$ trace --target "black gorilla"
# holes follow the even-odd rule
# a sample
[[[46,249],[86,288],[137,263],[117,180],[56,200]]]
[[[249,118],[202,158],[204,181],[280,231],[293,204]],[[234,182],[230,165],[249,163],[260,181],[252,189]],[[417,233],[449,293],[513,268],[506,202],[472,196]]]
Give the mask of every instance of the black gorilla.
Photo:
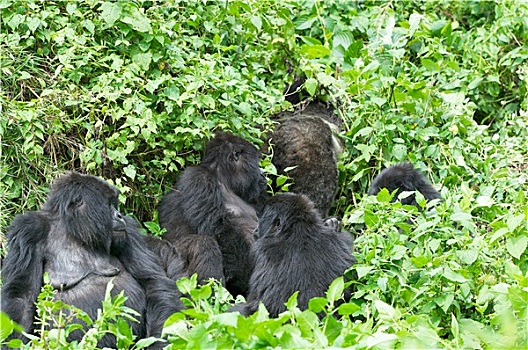
[[[383,170],[374,180],[368,192],[369,195],[376,195],[382,188],[386,188],[391,193],[396,190],[397,190],[393,200],[399,200],[398,196],[401,192],[408,191],[419,191],[425,198],[428,201],[441,198],[440,194],[430,183],[421,172],[415,169],[411,163],[407,162],[405,163],[397,164]],[[419,206],[416,202],[414,193],[401,200],[402,204]]]
[[[337,157],[341,150],[341,144],[334,134],[339,131],[341,121],[335,114],[333,109],[326,104],[317,100],[304,100],[302,87],[305,79],[297,79],[285,92],[285,98],[295,106],[294,112],[285,111],[278,114],[273,118],[279,122],[270,139],[273,146],[273,162],[279,174],[284,174],[286,168],[295,167],[286,174],[295,181],[289,190],[293,192],[307,195],[314,203],[315,207],[319,210],[323,217],[327,216],[331,208],[338,186],[338,180]]]
[[[250,288],[246,303],[237,305],[233,310],[245,315],[251,314],[257,310],[260,301],[265,305],[271,317],[275,317],[286,309],[284,304],[294,292],[298,291],[298,308],[306,309],[311,298],[323,296],[331,283],[336,278],[343,275],[356,261],[352,253],[352,237],[346,232],[341,232],[338,220],[332,219],[323,221],[313,204],[305,195],[286,193],[272,197],[264,208],[259,219],[257,239],[252,248],[252,257],[254,261],[254,269],[250,281]]]
[[[123,290],[128,298],[125,305],[139,312],[141,321],[130,324],[137,337],[160,336],[164,322],[169,315],[181,309],[180,295],[173,281],[166,277],[154,254],[147,249],[135,220],[124,216],[117,210],[118,200],[118,190],[99,178],[74,172],[69,172],[58,178],[54,183],[42,210],[17,216],[8,229],[8,253],[2,269],[1,309],[29,333],[34,330],[35,303],[43,283],[43,274],[48,272],[51,285],[57,289],[56,298],[84,310],[93,320],[97,317],[109,281],[114,280],[113,296]],[[100,347],[116,347],[115,336],[105,335],[99,343]],[[77,330],[70,335],[70,340],[82,339],[83,331]]]
[[[207,145],[205,155],[200,165],[185,169],[178,179],[174,189],[163,197],[158,208],[160,225],[168,231],[162,236],[164,240],[170,242],[180,253],[187,274],[197,273],[201,281],[212,277],[224,282],[228,290],[234,295],[246,293],[251,269],[249,257],[250,247],[254,241],[253,232],[257,224],[257,213],[265,199],[267,183],[259,167],[260,153],[255,147],[245,140],[230,133],[219,132]],[[151,244],[152,248],[159,252],[159,244]]]

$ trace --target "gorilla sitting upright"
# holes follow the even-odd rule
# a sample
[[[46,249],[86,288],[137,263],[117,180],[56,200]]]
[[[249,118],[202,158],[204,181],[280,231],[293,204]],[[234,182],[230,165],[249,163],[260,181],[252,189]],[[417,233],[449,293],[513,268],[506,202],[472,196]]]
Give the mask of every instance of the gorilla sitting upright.
[[[340,226],[335,219],[323,220],[311,201],[305,195],[289,193],[273,196],[264,208],[258,224],[257,239],[252,249],[254,268],[250,281],[250,288],[246,303],[235,306],[232,311],[239,311],[244,315],[250,315],[256,311],[260,302],[265,305],[271,318],[286,310],[285,304],[292,294],[298,290],[298,308],[306,309],[311,298],[322,297],[334,279],[344,274],[356,261],[352,253],[352,236],[347,232],[341,232]],[[345,298],[350,295],[347,289]]]
[[[17,216],[8,229],[8,253],[2,266],[1,310],[31,334],[34,329],[37,297],[43,284],[43,274],[48,272],[50,283],[56,290],[55,298],[81,309],[95,321],[101,309],[108,283],[113,280],[112,296],[122,291],[127,298],[125,305],[139,312],[139,322],[131,322],[131,327],[136,337],[160,336],[165,320],[173,313],[182,309],[180,295],[173,281],[167,278],[156,257],[145,245],[137,224],[132,218],[124,216],[118,211],[118,190],[106,182],[93,176],[70,172],[60,177],[54,182],[46,202],[41,210]],[[108,333],[98,343],[98,347],[117,347],[116,338]],[[68,340],[80,340],[83,336],[83,330],[74,330]]]
[[[259,166],[260,152],[246,140],[226,132],[219,132],[207,143],[205,155],[200,165],[185,169],[172,190],[163,197],[158,208],[160,225],[167,230],[162,239],[171,244],[179,253],[183,261],[184,269],[188,275],[197,273],[200,282],[212,277],[222,281],[233,295],[246,294],[251,270],[249,255],[250,248],[254,241],[253,232],[257,224],[257,213],[266,197],[267,182]],[[162,242],[150,240],[149,244],[159,255],[163,255],[159,246]]]

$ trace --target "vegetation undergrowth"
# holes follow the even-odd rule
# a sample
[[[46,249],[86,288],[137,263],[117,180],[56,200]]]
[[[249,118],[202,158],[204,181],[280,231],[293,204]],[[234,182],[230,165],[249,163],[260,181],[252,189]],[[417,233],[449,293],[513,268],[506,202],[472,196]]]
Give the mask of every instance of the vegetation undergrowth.
[[[270,320],[264,307],[248,319],[227,310],[236,302],[216,281],[199,287],[194,278],[179,280],[178,285],[188,296],[187,309],[167,320],[165,332],[173,348],[336,348],[528,348],[528,19],[528,3],[512,0],[478,1],[251,1],[68,1],[0,0],[0,250],[5,255],[5,231],[16,214],[40,208],[53,177],[68,169],[104,176],[121,190],[122,208],[136,216],[150,233],[160,233],[154,208],[183,168],[200,162],[205,142],[217,130],[230,130],[259,146],[272,125],[270,115],[289,106],[281,92],[294,75],[305,75],[307,92],[333,103],[343,121],[344,152],[339,159],[340,188],[332,214],[344,218],[345,228],[355,235],[356,279],[352,301],[336,306],[345,285],[342,279],[335,280],[325,296],[312,300],[307,311],[297,309],[295,295],[288,301],[288,312]],[[152,339],[136,342],[125,321],[136,314],[123,306],[123,296],[105,299],[100,320],[87,320],[80,311],[52,301],[53,291],[46,285],[38,301],[39,320],[52,326],[33,337],[27,348],[92,348],[104,331],[116,334],[120,348],[146,348]],[[442,193],[443,201],[422,210],[391,202],[391,194],[383,190],[375,197],[365,196],[372,178],[385,166],[408,160],[421,169]],[[74,315],[91,326],[82,343],[69,343],[65,337],[78,326],[64,315]],[[1,315],[0,341],[17,327]],[[268,173],[275,171],[266,157],[261,164]]]

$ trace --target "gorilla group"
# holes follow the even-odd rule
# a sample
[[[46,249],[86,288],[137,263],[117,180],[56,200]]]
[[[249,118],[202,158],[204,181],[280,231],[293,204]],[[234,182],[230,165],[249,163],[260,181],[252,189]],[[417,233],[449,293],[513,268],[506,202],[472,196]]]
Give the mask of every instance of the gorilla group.
[[[180,295],[173,281],[166,276],[154,254],[150,252],[139,232],[137,223],[131,218],[122,215],[118,210],[118,189],[93,176],[70,172],[58,178],[54,183],[46,201],[41,210],[17,216],[8,229],[8,253],[2,266],[1,310],[23,327],[27,333],[33,333],[36,310],[35,303],[43,283],[43,274],[47,272],[51,284],[56,290],[55,298],[83,310],[95,321],[109,281],[114,280],[113,296],[123,290],[128,299],[124,304],[140,313],[139,322],[131,322],[130,326],[137,337],[160,336],[164,322],[168,316],[181,309]],[[105,335],[99,342],[99,347],[116,347],[115,336]],[[70,334],[70,340],[80,340],[83,336],[83,330],[76,330]]]
[[[324,294],[331,282],[352,267],[356,260],[352,252],[353,242],[350,234],[342,231],[339,220],[325,218],[333,200],[334,182],[335,155],[330,140],[323,147],[326,153],[312,149],[318,157],[326,158],[328,169],[320,166],[314,158],[303,164],[302,145],[296,139],[308,124],[304,125],[290,141],[298,152],[291,159],[303,171],[304,167],[318,167],[314,173],[298,174],[297,193],[278,194],[268,199],[266,194],[267,182],[259,166],[260,152],[246,140],[226,132],[219,132],[208,143],[201,164],[185,169],[180,175],[173,189],[162,198],[158,208],[160,225],[167,230],[161,239],[150,236],[142,237],[136,222],[117,211],[118,191],[113,186],[93,176],[69,172],[55,180],[43,209],[17,216],[8,229],[8,253],[1,272],[3,280],[1,310],[32,334],[36,310],[35,302],[42,286],[44,272],[49,275],[50,283],[56,290],[56,298],[83,310],[92,318],[96,318],[109,281],[114,280],[113,295],[123,290],[127,298],[126,305],[140,313],[139,322],[131,322],[132,331],[137,337],[160,336],[164,321],[183,307],[175,283],[176,279],[197,273],[201,282],[211,277],[221,281],[233,295],[245,295],[247,302],[233,307],[244,315],[254,313],[262,301],[273,318],[286,309],[284,304],[293,293],[298,291],[298,306],[305,310],[310,299]],[[393,165],[379,174],[372,183],[369,194],[376,194],[382,187],[392,191],[420,191],[428,201],[441,197],[421,173],[409,163]],[[106,334],[97,346],[116,347],[116,338]],[[321,183],[310,183],[310,176],[321,177],[326,170],[330,171]],[[84,331],[76,330],[69,335],[71,340],[81,340]],[[284,150],[276,153],[289,152],[286,138],[278,138]],[[413,195],[401,200],[406,204],[417,204]],[[328,137],[332,131],[320,129]],[[348,298],[351,292],[347,288],[344,297]],[[282,135],[278,129],[273,136]]]
[[[228,290],[234,295],[247,293],[249,279],[252,269],[249,257],[250,248],[254,241],[253,232],[257,225],[257,212],[262,206],[266,197],[267,182],[259,166],[260,152],[247,141],[230,133],[219,132],[206,146],[205,155],[200,165],[185,169],[181,174],[174,188],[162,198],[158,208],[160,226],[166,229],[161,240],[153,238],[149,240],[150,247],[159,254],[166,265],[170,264],[171,257],[163,253],[169,243],[179,254],[183,262],[183,269],[188,276],[196,272],[201,281],[212,277],[223,282]],[[174,274],[170,268],[166,273],[173,278]],[[180,270],[178,265],[176,272]]]

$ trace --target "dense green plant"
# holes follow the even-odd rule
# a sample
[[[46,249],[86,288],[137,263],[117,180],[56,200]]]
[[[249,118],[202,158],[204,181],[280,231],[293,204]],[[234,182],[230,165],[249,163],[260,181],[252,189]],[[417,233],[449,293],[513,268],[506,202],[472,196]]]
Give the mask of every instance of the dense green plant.
[[[54,1],[0,0],[0,238],[15,214],[40,207],[52,179],[63,170],[74,169],[106,177],[121,189],[123,207],[142,221],[151,233],[160,234],[155,211],[156,202],[184,167],[199,162],[206,140],[218,129],[231,130],[260,146],[272,124],[269,116],[284,107],[281,89],[296,75],[305,75],[307,92],[333,104],[343,121],[344,151],[340,158],[340,187],[333,214],[344,218],[345,227],[355,234],[356,280],[352,300],[335,307],[345,285],[337,279],[324,297],[314,299],[308,310],[299,311],[293,295],[284,314],[271,320],[264,308],[249,318],[227,312],[236,301],[215,282],[197,287],[194,277],[177,282],[187,297],[187,309],[172,316],[165,331],[170,343],[179,348],[211,347],[384,348],[527,348],[528,292],[528,97],[527,3],[513,0],[479,1],[258,1]],[[384,190],[376,197],[364,196],[371,181],[382,167],[408,160],[424,171],[441,192],[444,201],[420,210],[391,202],[391,195]],[[51,331],[34,339],[33,347],[65,343]],[[67,306],[45,306],[44,299],[38,302],[42,317]],[[275,173],[268,156],[261,163],[267,174]],[[122,347],[132,346],[132,336],[123,330]],[[96,326],[92,332],[113,331]],[[277,180],[287,185],[286,176]]]

